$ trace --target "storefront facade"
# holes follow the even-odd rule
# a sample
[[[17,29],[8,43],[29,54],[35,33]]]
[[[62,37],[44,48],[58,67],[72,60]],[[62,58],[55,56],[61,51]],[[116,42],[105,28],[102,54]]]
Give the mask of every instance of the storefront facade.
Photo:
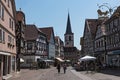
[[[120,50],[116,50],[108,52],[108,61],[107,62],[109,66],[116,67],[120,67]]]
[[[11,76],[12,76],[12,75],[16,70],[16,56],[9,53],[1,52],[0,53],[3,53],[1,54],[0,55],[0,80],[3,79],[5,79]],[[5,54],[4,55],[4,53],[5,53]]]

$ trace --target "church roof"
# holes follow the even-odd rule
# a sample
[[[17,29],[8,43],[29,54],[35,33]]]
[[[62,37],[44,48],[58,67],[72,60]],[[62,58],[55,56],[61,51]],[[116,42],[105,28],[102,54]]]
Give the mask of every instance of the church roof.
[[[67,25],[66,29],[66,33],[64,34],[73,34],[72,31],[71,26],[69,13],[68,14]]]

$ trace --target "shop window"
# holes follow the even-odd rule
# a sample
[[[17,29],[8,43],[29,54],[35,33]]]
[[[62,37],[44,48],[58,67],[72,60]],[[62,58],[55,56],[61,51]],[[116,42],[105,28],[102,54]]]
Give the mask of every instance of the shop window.
[[[15,61],[15,56],[12,56],[12,71],[15,71],[15,63],[16,59]]]

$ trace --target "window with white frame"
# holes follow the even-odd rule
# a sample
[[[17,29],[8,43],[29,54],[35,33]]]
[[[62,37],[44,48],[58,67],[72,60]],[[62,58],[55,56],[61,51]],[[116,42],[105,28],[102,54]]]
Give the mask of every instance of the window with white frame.
[[[13,32],[14,28],[14,22],[10,17],[9,19],[9,28],[13,29],[12,30]]]
[[[4,19],[4,8],[0,3],[0,17],[3,21]]]
[[[6,32],[2,31],[2,42],[5,42],[5,33]]]
[[[12,43],[12,38],[9,34],[8,37],[8,43]]]
[[[11,18],[9,18],[9,26],[11,29]]]
[[[3,42],[4,44],[5,40],[5,33],[1,28],[0,31],[0,42]]]
[[[14,28],[14,22],[12,20],[11,25],[12,31]]]

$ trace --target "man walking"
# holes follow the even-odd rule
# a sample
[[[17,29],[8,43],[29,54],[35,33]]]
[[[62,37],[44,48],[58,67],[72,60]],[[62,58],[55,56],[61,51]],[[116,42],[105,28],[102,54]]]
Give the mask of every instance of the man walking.
[[[61,67],[59,62],[57,65],[58,73],[60,73],[60,69]]]

